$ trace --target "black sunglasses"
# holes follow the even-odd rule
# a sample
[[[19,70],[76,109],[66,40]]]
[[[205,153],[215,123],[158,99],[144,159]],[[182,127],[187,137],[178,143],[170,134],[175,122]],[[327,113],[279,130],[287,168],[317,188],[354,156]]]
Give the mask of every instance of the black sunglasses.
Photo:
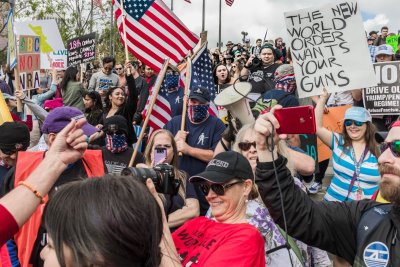
[[[233,183],[227,184],[211,184],[204,183],[200,185],[200,188],[205,195],[206,196],[207,196],[210,190],[210,189],[216,194],[219,196],[223,196],[224,195],[226,190],[237,184],[245,182],[243,181],[238,181]]]
[[[239,149],[243,151],[247,151],[252,147],[250,146],[254,146],[255,149],[256,147],[256,142],[240,142],[238,145]]]
[[[122,70],[122,68],[114,68],[117,70]]]
[[[390,148],[391,151],[394,156],[399,157],[400,157],[400,140],[394,140],[396,141],[388,142],[382,142],[380,145],[380,150],[382,154],[386,149]]]

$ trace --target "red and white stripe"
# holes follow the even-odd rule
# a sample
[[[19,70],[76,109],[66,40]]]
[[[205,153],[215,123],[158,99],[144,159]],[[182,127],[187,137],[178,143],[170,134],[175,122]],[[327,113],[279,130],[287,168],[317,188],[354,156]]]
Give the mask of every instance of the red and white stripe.
[[[159,94],[154,105],[148,122],[149,132],[149,136],[151,136],[152,132],[156,131],[154,130],[162,129],[166,123],[172,119],[172,111],[169,103],[168,100],[161,95]],[[145,117],[148,112],[148,108],[152,98],[152,92],[146,103],[146,105],[142,113],[142,116]]]
[[[226,0],[226,4],[229,6],[232,6],[234,2],[234,0]]]
[[[170,64],[177,65],[197,44],[200,38],[192,33],[170,10],[161,0],[156,0],[146,12],[140,20],[138,21],[129,16],[128,12],[124,12],[126,16],[125,20],[126,30],[126,35],[128,50],[132,53],[145,64],[148,65],[156,71],[160,71],[165,58],[170,58]],[[125,44],[124,35],[122,9],[118,1],[113,0],[116,19],[122,42]]]

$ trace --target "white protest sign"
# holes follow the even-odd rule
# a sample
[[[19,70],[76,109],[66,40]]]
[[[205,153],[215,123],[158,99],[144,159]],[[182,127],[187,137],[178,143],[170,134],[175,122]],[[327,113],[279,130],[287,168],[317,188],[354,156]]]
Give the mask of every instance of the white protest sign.
[[[284,13],[296,77],[298,95],[301,98],[322,94],[323,87],[327,87],[329,92],[339,92],[368,87],[376,86],[377,82],[366,41],[364,28],[361,16],[360,5],[355,1],[350,0],[348,1],[341,1],[318,8],[305,9]]]
[[[66,50],[63,42],[57,25],[54,19],[49,20],[41,20],[25,21],[21,21],[15,22],[15,31],[16,35],[35,35],[40,36],[41,53],[48,53],[60,50]]]
[[[62,70],[67,68],[67,59],[68,51],[66,50],[60,50],[46,54],[42,53],[41,54],[41,69],[52,69],[52,67],[53,67],[58,70]]]

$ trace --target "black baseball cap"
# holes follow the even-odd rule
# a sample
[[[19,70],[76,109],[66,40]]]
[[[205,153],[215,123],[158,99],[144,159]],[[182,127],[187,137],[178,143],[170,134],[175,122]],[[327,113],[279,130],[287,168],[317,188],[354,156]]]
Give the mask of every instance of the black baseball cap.
[[[209,91],[205,88],[203,88],[199,87],[192,90],[191,91],[189,95],[189,99],[196,99],[203,103],[210,102],[210,95]]]
[[[194,183],[207,181],[213,183],[225,183],[233,179],[239,179],[243,180],[250,179],[254,180],[254,175],[251,166],[249,162],[244,156],[237,152],[231,151],[220,153],[213,158],[208,164],[204,172],[200,173],[189,178],[189,182]]]
[[[127,137],[128,135],[128,124],[126,118],[120,115],[115,115],[105,119],[103,128],[106,132],[109,128],[116,130],[114,131],[123,131]]]
[[[30,143],[30,133],[28,127],[24,123],[20,122],[4,122],[0,127],[0,149],[9,149],[26,150]]]

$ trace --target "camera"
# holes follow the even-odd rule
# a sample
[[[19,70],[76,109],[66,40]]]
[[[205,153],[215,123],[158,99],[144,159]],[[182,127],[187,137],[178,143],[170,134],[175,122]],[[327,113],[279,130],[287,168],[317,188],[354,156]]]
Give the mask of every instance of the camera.
[[[262,62],[260,58],[256,57],[252,60],[251,67],[258,67],[262,65]]]
[[[179,189],[180,184],[180,180],[175,178],[174,167],[168,164],[160,164],[150,168],[136,168],[132,167],[126,168],[122,170],[121,175],[128,176],[132,176],[140,179],[144,184],[148,178],[151,178],[155,186],[157,192],[163,194],[176,195]]]

